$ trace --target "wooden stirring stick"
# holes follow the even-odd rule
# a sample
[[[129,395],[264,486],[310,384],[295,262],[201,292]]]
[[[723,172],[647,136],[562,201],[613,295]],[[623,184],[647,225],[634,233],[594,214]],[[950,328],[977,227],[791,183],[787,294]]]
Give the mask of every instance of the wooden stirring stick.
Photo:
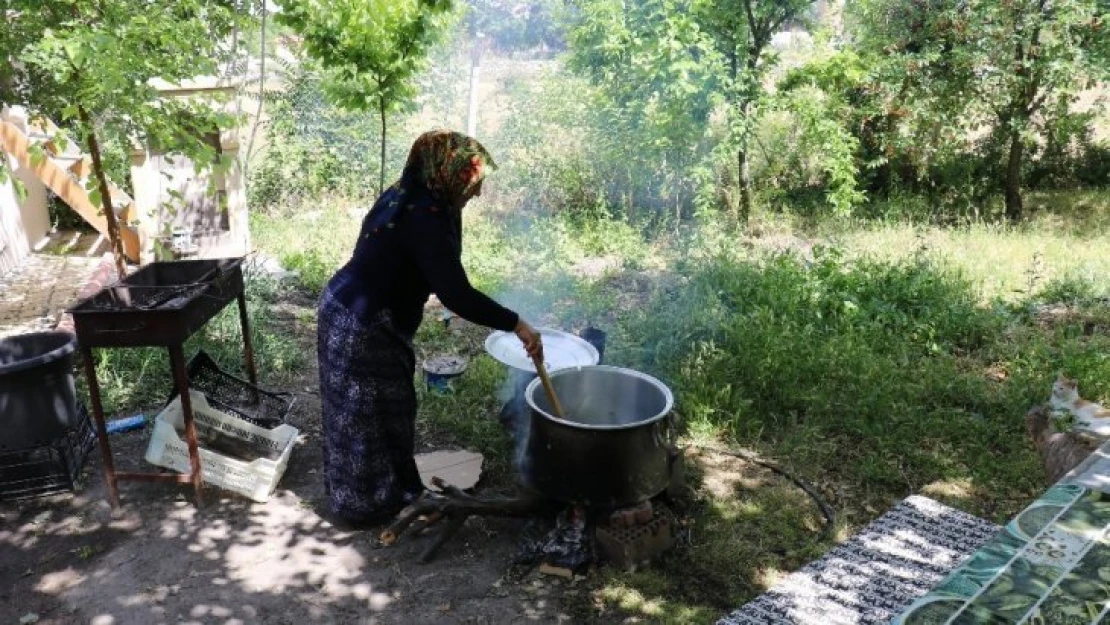
[[[541,359],[537,356],[533,356],[532,359],[549,399],[551,402],[556,416],[561,419],[565,419],[562,407],[557,397],[554,389],[545,367]]]

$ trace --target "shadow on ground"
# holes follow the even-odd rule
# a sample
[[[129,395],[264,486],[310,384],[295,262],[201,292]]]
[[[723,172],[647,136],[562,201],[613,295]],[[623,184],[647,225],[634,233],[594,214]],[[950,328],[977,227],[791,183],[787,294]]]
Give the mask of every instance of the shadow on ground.
[[[430,537],[409,538],[390,548],[376,548],[371,533],[338,529],[317,513],[323,494],[319,473],[318,408],[306,400],[290,421],[304,432],[281,485],[268,503],[258,503],[212,488],[200,510],[180,487],[130,482],[122,484],[123,506],[113,514],[106,503],[98,456],[91,456],[83,490],[78,494],[0,505],[0,623],[14,623],[33,613],[41,623],[423,623],[554,622],[558,617],[535,610],[525,592],[518,597],[500,581],[513,558],[520,526],[515,522],[473,521],[427,566],[416,561]],[[112,437],[121,470],[151,470],[139,466],[148,433],[140,432]]]

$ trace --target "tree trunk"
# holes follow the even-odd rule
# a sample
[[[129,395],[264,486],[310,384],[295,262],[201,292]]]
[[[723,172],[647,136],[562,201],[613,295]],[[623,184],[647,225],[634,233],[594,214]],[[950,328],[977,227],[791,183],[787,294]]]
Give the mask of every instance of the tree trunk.
[[[117,272],[120,279],[126,278],[126,261],[123,249],[119,224],[112,203],[110,190],[102,163],[100,147],[96,136],[95,129],[88,113],[83,106],[78,106],[78,112],[82,123],[85,127],[87,133],[87,145],[93,165],[93,173],[97,180],[101,198],[101,202],[108,228],[108,236],[115,260]]]
[[[246,171],[249,167],[257,129],[260,123],[265,100],[266,74],[266,41],[267,7],[265,0],[260,0],[260,55],[258,104],[256,110],[243,160],[244,166],[244,177],[248,177]],[[239,32],[236,27],[235,33]]]
[[[1010,136],[1010,149],[1004,183],[1005,201],[1005,212],[1007,219],[1014,222],[1019,221],[1023,216],[1023,203],[1021,193],[1021,173],[1023,161],[1024,145],[1019,132],[1011,131]]]
[[[738,223],[742,228],[747,229],[752,209],[752,188],[750,168],[750,147],[754,131],[754,125],[751,121],[752,109],[756,96],[748,87],[741,95],[738,108],[744,124],[744,129],[739,139],[739,145],[737,154],[738,168],[739,200],[739,208]],[[756,49],[749,58],[746,65],[750,76],[757,76],[757,66],[759,49]]]
[[[387,120],[386,103],[384,98],[379,98],[379,107],[381,131],[380,154],[380,169],[379,194],[385,192],[386,149],[387,145]]]
[[[752,208],[750,164],[747,147],[747,138],[743,140],[744,145],[739,149],[737,154],[738,162],[739,202],[739,210],[738,219],[740,227],[747,228]]]

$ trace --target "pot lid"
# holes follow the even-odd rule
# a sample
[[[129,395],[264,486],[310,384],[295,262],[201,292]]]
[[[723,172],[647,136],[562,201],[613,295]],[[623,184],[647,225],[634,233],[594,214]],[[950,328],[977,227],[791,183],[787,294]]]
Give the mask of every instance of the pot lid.
[[[599,361],[599,353],[589,342],[573,334],[552,328],[537,328],[543,344],[545,360],[544,364],[549,372],[569,367],[596,365]],[[516,369],[531,372],[536,372],[534,364],[525,351],[519,338],[512,332],[495,331],[485,340],[485,349],[494,358],[503,364]]]

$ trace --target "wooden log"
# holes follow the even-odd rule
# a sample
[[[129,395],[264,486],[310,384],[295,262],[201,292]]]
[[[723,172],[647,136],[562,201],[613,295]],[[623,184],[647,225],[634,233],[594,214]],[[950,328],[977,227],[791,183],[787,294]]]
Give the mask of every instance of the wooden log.
[[[462,515],[451,519],[449,523],[438,533],[431,545],[424,551],[420,557],[420,562],[425,563],[430,562],[441,547],[461,529],[469,515]]]
[[[460,529],[465,520],[471,516],[482,516],[520,518],[538,515],[546,510],[549,504],[547,500],[534,497],[522,497],[514,498],[502,497],[478,498],[448,486],[442,486],[444,493],[427,492],[400,513],[392,524],[379,535],[380,542],[386,546],[393,545],[408,529],[414,533],[428,526],[427,518],[449,517],[450,521],[441,531],[436,540],[447,540]],[[430,550],[430,558],[443,543]],[[427,520],[418,523],[421,516]]]

